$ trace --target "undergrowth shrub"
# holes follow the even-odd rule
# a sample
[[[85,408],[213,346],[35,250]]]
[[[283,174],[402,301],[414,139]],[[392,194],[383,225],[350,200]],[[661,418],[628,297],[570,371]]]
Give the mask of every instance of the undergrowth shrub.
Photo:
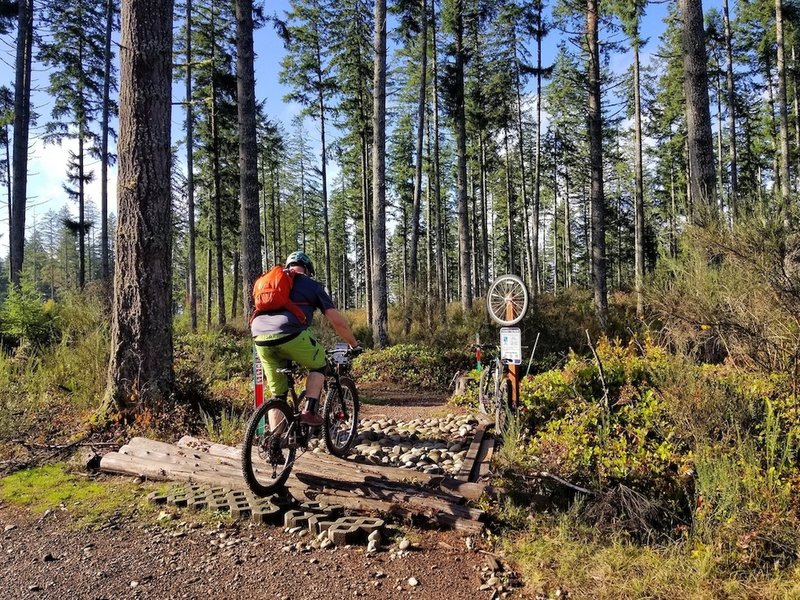
[[[417,387],[427,389],[447,389],[456,371],[464,371],[470,368],[474,362],[474,356],[467,351],[451,350],[441,350],[421,345],[400,344],[381,350],[368,351],[353,361],[353,374],[357,381],[366,383],[373,382],[400,384],[407,388]]]
[[[514,450],[516,470],[529,473],[548,472],[597,492],[584,511],[601,527],[623,528],[635,536],[677,532],[689,524],[693,545],[718,549],[714,564],[728,570],[762,570],[792,563],[800,551],[800,525],[795,508],[800,476],[795,459],[799,426],[797,404],[790,376],[738,368],[730,364],[698,365],[649,342],[624,344],[600,340],[596,348],[604,376],[595,360],[572,355],[562,369],[533,376],[523,382],[520,401],[531,432],[523,453]]]

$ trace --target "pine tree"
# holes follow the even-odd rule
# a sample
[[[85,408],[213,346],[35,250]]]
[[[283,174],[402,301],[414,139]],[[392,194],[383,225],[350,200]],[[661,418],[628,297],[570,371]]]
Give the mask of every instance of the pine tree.
[[[9,224],[10,232],[10,261],[11,283],[19,287],[24,256],[25,222],[27,195],[27,181],[28,145],[31,116],[30,96],[31,92],[31,76],[34,10],[33,0],[18,0],[17,33],[16,47],[14,116],[12,218]]]
[[[292,8],[288,16],[288,23],[286,39],[287,54],[283,62],[280,77],[282,82],[290,85],[294,89],[285,99],[298,102],[304,109],[304,113],[319,121],[320,125],[320,163],[322,190],[322,207],[324,230],[328,232],[329,226],[327,180],[327,161],[326,120],[328,111],[326,104],[335,90],[335,80],[330,73],[329,50],[326,44],[329,34],[327,25],[330,19],[330,11],[321,0],[293,0],[291,4]],[[330,246],[326,235],[325,248],[325,285],[329,292],[331,288],[331,267]]]
[[[103,107],[104,89],[106,22],[102,4],[82,0],[68,3],[54,2],[46,7],[44,21],[52,32],[52,41],[41,46],[40,59],[52,69],[48,91],[54,98],[51,121],[46,125],[45,142],[61,144],[65,140],[77,140],[77,152],[69,150],[67,182],[64,187],[68,195],[78,203],[78,222],[82,229],[79,238],[80,261],[78,283],[82,289],[85,284],[85,242],[86,232],[84,223],[86,200],[85,186],[94,179],[94,174],[86,164],[88,154],[100,152],[100,138],[91,128]]]
[[[245,317],[253,311],[252,290],[256,280],[262,271],[257,167],[258,155],[257,140],[253,37],[253,0],[236,0],[237,40],[237,97],[239,136],[240,208],[243,309]],[[233,295],[232,305],[236,306],[236,294]],[[234,283],[239,280],[234,276]]]

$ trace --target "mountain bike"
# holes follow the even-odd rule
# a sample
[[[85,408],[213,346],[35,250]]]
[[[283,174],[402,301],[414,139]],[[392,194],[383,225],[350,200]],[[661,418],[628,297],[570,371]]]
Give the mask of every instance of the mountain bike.
[[[297,393],[294,386],[295,377],[301,369],[291,363],[287,368],[278,371],[289,377],[289,390],[286,398],[278,397],[270,399],[257,408],[247,424],[242,451],[242,472],[247,485],[256,495],[265,496],[274,492],[284,485],[289,476],[298,452],[303,453],[308,447],[308,442],[319,433],[315,429],[301,422],[300,415],[305,397],[305,390]],[[358,393],[354,382],[349,376],[350,359],[361,352],[361,348],[346,349],[339,348],[326,352],[328,366],[323,393],[324,398],[322,434],[328,451],[336,457],[345,457],[353,444],[357,433],[359,406]]]
[[[496,356],[485,367],[482,371],[479,386],[479,410],[484,414],[494,417],[496,433],[502,433],[506,424],[508,413],[512,405],[512,385],[508,375],[509,371],[508,366],[509,362],[501,359],[498,347]]]

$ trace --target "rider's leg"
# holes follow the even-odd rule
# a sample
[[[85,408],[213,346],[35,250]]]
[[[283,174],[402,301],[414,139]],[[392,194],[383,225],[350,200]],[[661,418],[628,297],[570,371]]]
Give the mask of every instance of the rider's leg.
[[[318,403],[325,378],[324,374],[327,367],[327,361],[324,349],[306,330],[296,338],[281,346],[282,355],[309,370],[306,385],[306,406],[303,412],[303,419],[306,423],[317,426],[321,424],[321,420],[317,415]]]
[[[284,369],[288,366],[288,362],[280,353],[277,346],[262,346],[256,345],[256,350],[262,365],[263,374],[270,392],[270,397],[281,397],[285,399],[288,391],[288,378],[286,374],[278,372],[279,369]],[[282,412],[272,410],[268,412],[268,419],[271,432],[278,434],[282,432],[285,423],[282,422]],[[267,340],[273,336],[259,336],[254,339],[257,341]]]

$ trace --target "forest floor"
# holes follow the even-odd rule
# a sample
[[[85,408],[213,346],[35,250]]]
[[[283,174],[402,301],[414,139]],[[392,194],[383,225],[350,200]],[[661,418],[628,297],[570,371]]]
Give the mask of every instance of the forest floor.
[[[296,550],[300,537],[281,528],[228,520],[214,513],[160,512],[140,502],[149,489],[141,485],[139,509],[117,511],[89,527],[75,513],[87,510],[67,503],[42,512],[0,503],[0,599],[19,599],[241,599],[274,598],[299,600],[362,598],[447,600],[465,598],[494,598],[500,595],[484,583],[498,567],[489,544],[483,539],[470,539],[451,531],[423,530],[403,524],[394,525],[381,551],[367,555],[365,546]],[[444,395],[363,386],[363,418],[380,414],[403,420],[441,416],[467,411],[447,404]],[[412,542],[411,551],[400,551],[397,544],[405,538]],[[113,477],[100,476],[95,482],[112,485]],[[512,597],[528,597],[523,588],[513,590]]]

